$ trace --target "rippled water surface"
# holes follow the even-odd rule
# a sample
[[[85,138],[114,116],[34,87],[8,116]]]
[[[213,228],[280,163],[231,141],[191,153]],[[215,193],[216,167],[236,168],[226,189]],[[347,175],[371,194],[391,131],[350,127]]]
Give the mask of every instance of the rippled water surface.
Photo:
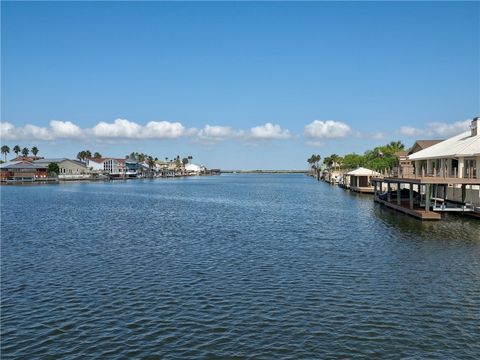
[[[170,359],[351,359],[478,359],[480,355],[480,221],[453,215],[440,222],[421,222],[375,205],[370,197],[354,195],[302,175],[233,175],[200,178],[30,186],[3,186],[1,190],[1,359],[97,359],[120,358]]]

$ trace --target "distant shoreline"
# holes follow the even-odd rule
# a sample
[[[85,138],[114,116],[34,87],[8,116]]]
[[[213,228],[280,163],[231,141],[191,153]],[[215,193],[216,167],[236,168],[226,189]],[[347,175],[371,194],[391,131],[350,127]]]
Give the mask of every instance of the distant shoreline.
[[[237,173],[248,174],[252,173],[257,174],[304,174],[308,173],[308,170],[221,170],[221,173]]]

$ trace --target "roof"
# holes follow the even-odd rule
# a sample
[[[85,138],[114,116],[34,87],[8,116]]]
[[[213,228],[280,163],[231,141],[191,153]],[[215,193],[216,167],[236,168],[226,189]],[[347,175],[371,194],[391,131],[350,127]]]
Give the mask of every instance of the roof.
[[[41,158],[43,159],[35,160],[34,163],[57,163],[61,162],[65,160],[69,160],[66,158]]]
[[[420,160],[436,158],[448,158],[457,157],[476,156],[480,156],[480,134],[473,136],[471,135],[471,131],[467,131],[458,135],[433,145],[425,149],[409,155],[409,160]]]
[[[39,164],[23,161],[11,161],[6,163],[0,164],[0,168],[5,169],[44,169],[48,167],[43,164]]]
[[[106,160],[108,159],[106,158],[86,158],[90,161],[92,161],[98,163],[102,163]]]
[[[11,162],[18,161],[33,161],[41,159],[43,159],[43,157],[33,156],[23,156],[22,155],[15,157],[16,158],[10,160]]]
[[[437,139],[433,139],[435,140],[417,140],[411,148],[409,152],[409,154],[413,153],[411,151],[415,148],[415,144],[416,145],[422,150],[441,142],[445,140]]]
[[[347,173],[346,175],[361,176],[381,176],[381,174],[373,170],[361,167]]]
[[[62,162],[67,161],[74,163],[81,166],[86,166],[83,162],[66,158],[45,158],[38,160],[34,161],[34,163],[38,164],[42,164],[57,163],[57,164]]]

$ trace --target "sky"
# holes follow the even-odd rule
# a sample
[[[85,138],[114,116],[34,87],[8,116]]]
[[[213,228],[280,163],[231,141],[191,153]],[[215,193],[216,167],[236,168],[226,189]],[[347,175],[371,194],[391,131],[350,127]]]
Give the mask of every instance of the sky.
[[[75,157],[80,150],[98,151],[104,156],[123,157],[133,151],[143,152],[160,158],[192,155],[194,162],[213,168],[232,169],[304,169],[311,154],[329,155],[363,151],[399,139],[410,147],[416,139],[445,138],[468,129],[469,119],[480,115],[480,2],[9,2],[1,1],[1,145],[37,146],[44,157]]]

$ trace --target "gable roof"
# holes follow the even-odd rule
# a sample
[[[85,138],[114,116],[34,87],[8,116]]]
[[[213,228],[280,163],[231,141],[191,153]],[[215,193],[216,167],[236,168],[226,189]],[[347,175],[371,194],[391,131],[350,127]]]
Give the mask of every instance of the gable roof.
[[[412,152],[415,148],[416,147],[421,148],[415,152],[419,151],[427,148],[443,141],[445,140],[435,139],[433,140],[417,140],[413,145],[408,153],[409,154],[413,154],[414,152]]]
[[[356,169],[347,173],[346,175],[361,176],[381,176],[381,174],[373,170],[362,167],[360,167]]]
[[[0,164],[0,168],[5,169],[43,169],[47,168],[47,166],[43,164],[38,164],[30,162],[24,161],[11,161],[6,163]]]
[[[28,161],[30,162],[38,160],[43,159],[43,157],[33,156],[25,156],[21,155],[16,157],[15,158],[10,160],[11,162],[18,161]]]
[[[35,160],[34,163],[57,163],[61,162],[65,160],[69,160],[66,158],[41,158],[43,159]]]
[[[460,134],[438,143],[408,156],[410,160],[420,160],[436,158],[448,158],[457,157],[476,156],[480,156],[480,134],[473,136],[471,135],[471,131],[467,131]]]
[[[81,166],[86,167],[86,166],[83,162],[66,158],[42,158],[42,159],[34,161],[34,163],[39,164],[43,164],[56,163],[58,164],[67,161],[76,164],[77,166]]]
[[[98,163],[102,163],[109,158],[96,158],[90,157],[92,158],[87,158],[87,160],[92,161]]]

